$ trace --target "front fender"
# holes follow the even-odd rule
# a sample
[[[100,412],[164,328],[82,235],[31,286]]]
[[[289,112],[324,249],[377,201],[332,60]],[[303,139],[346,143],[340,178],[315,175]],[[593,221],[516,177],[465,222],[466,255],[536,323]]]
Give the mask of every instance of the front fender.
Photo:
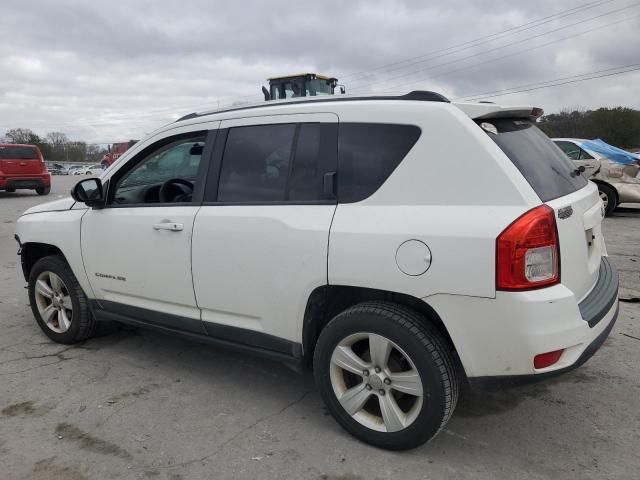
[[[80,239],[81,220],[87,210],[77,210],[51,211],[25,215],[21,216],[16,223],[16,233],[22,248],[34,243],[50,245],[60,250],[66,259],[81,286],[89,297],[94,297],[93,291],[87,277],[82,258]]]

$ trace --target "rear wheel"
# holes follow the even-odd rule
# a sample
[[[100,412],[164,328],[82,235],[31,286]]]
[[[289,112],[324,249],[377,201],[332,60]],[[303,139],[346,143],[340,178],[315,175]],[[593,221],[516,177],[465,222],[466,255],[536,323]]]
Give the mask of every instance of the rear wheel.
[[[14,188],[7,188],[6,191],[8,193],[13,193],[17,190]]]
[[[71,269],[61,254],[42,258],[35,263],[29,275],[28,292],[32,311],[40,327],[47,336],[58,343],[69,344],[78,343],[92,336],[95,330],[96,322],[88,307],[88,300]]]
[[[600,197],[603,202],[605,209],[605,215],[608,216],[613,212],[618,204],[618,196],[616,190],[612,187],[606,184],[602,184],[598,184],[599,193]]]
[[[458,381],[451,352],[440,334],[428,321],[412,310],[396,304],[385,302],[367,302],[350,308],[335,317],[322,331],[314,355],[314,369],[318,388],[330,412],[345,429],[361,440],[378,447],[399,450],[414,448],[433,438],[448,421],[454,410],[458,395]]]
[[[50,192],[51,187],[49,186],[45,187],[38,187],[35,189],[38,194],[41,195],[48,195]]]

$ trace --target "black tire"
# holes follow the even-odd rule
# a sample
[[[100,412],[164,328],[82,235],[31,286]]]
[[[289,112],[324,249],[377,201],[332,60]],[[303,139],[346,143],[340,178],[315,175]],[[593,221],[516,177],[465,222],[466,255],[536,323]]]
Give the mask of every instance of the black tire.
[[[356,305],[342,312],[329,322],[319,336],[314,355],[314,372],[318,389],[328,409],[341,426],[357,438],[374,446],[391,450],[404,450],[417,447],[433,438],[441,430],[451,417],[458,399],[459,381],[452,353],[442,336],[429,321],[413,310],[391,302],[373,301]],[[400,347],[412,361],[419,373],[422,382],[424,402],[413,423],[401,430],[393,432],[380,432],[365,426],[352,417],[339,403],[331,383],[330,372],[331,356],[336,346],[350,335],[362,332],[382,335]]]
[[[610,216],[613,212],[619,203],[617,192],[614,188],[609,185],[601,183],[597,184],[601,198],[604,194],[607,199],[607,204],[605,208],[605,216]]]
[[[47,195],[50,193],[51,187],[49,186],[45,187],[38,187],[35,189],[38,195]]]
[[[28,293],[30,303],[33,314],[39,326],[48,337],[57,343],[66,344],[75,344],[83,341],[93,336],[95,332],[97,323],[89,308],[88,299],[66,261],[62,255],[54,255],[41,258],[35,263],[29,274]],[[65,285],[72,302],[73,314],[70,327],[66,332],[58,333],[50,329],[44,321],[37,307],[35,297],[35,286],[38,276],[45,271],[51,271],[61,278]]]
[[[8,193],[15,193],[16,189],[14,188],[7,188],[6,191]]]

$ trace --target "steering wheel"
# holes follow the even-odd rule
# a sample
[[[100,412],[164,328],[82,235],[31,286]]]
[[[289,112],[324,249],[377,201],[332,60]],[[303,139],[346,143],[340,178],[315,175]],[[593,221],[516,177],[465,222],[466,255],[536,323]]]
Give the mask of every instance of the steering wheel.
[[[170,203],[178,201],[189,201],[186,199],[190,199],[194,189],[194,184],[187,180],[180,178],[173,178],[164,182],[159,191],[159,201],[162,203]]]

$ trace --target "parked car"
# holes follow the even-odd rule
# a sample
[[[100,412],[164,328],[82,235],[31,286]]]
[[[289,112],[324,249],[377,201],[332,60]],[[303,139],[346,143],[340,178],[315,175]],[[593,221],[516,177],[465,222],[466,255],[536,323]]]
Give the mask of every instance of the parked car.
[[[640,203],[640,156],[611,146],[600,140],[590,140],[570,138],[556,138],[552,139],[577,166],[584,169],[585,176],[597,184],[601,198],[605,206],[605,215],[610,215],[620,203]]]
[[[67,169],[64,165],[57,163],[50,163],[47,168],[47,169],[51,175],[68,175],[69,173]]]
[[[18,144],[0,144],[0,190],[4,190],[8,192],[14,192],[18,189],[31,189],[36,191],[40,195],[48,195],[50,191],[51,180],[51,176],[47,169],[41,152],[38,147],[34,145]]]
[[[190,115],[160,129],[128,150],[101,178],[83,179],[73,188],[71,198],[31,208],[17,222],[16,229],[33,315],[45,334],[58,343],[73,344],[91,337],[98,321],[114,320],[266,357],[313,370],[321,396],[339,424],[362,441],[388,449],[408,449],[422,444],[440,432],[454,411],[461,382],[481,387],[530,382],[566,372],[587,361],[607,338],[617,318],[618,275],[607,255],[602,229],[603,209],[596,185],[575,174],[575,167],[534,124],[540,108],[454,103],[433,92],[414,92],[402,96],[346,97],[285,100],[215,112]]]
[[[91,175],[98,176],[102,174],[104,170],[104,168],[100,165],[91,165],[81,170],[83,175]]]

